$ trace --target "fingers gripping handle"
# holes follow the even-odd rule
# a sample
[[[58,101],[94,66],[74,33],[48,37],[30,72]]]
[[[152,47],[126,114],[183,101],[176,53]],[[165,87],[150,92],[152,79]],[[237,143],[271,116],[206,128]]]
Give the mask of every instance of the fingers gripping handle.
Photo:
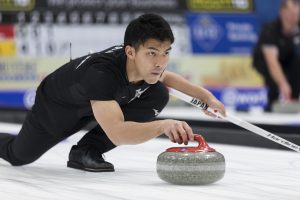
[[[229,115],[227,113],[227,116],[222,116],[220,113],[216,112],[212,109],[205,103],[198,99],[192,97],[172,88],[169,88],[169,94],[178,98],[194,106],[203,109],[201,110],[206,110],[214,114],[218,117],[226,120],[237,125],[246,129],[254,133],[273,141],[297,152],[300,152],[300,146],[297,145],[293,143],[278,136],[258,127],[245,121]]]

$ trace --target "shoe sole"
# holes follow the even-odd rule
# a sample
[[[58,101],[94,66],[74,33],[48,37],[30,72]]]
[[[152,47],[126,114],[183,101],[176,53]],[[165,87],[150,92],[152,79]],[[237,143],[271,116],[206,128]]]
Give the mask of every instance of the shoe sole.
[[[113,169],[106,169],[108,168],[104,169],[106,168],[98,169],[84,167],[82,164],[76,162],[68,161],[67,163],[67,167],[71,168],[78,169],[91,172],[112,172],[116,171]]]

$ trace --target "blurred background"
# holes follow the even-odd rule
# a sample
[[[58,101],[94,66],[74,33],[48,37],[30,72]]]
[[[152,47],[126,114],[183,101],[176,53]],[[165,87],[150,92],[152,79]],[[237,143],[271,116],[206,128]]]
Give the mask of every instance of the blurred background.
[[[179,73],[191,81],[207,88],[231,110],[241,117],[284,136],[295,142],[299,142],[300,118],[296,107],[275,114],[263,112],[267,102],[267,91],[262,78],[252,67],[252,58],[251,54],[256,43],[263,24],[276,19],[280,5],[280,0],[115,0],[46,0],[42,1],[32,0],[0,0],[0,121],[21,123],[27,110],[33,106],[36,87],[44,77],[69,60],[92,52],[100,51],[114,45],[122,44],[125,28],[129,21],[143,13],[157,13],[161,15],[171,24],[175,37],[170,63],[167,69]],[[188,106],[172,98],[169,106],[176,110],[169,109],[161,117],[176,117],[189,121],[195,128],[202,127],[201,132],[213,141],[222,142],[276,147],[278,146],[264,141],[261,145],[257,142],[260,138],[236,140],[217,137],[212,133],[227,132],[234,135],[241,130],[226,123],[210,120],[204,117],[190,118],[189,110],[179,110],[179,108]],[[183,114],[180,118],[178,113]]]

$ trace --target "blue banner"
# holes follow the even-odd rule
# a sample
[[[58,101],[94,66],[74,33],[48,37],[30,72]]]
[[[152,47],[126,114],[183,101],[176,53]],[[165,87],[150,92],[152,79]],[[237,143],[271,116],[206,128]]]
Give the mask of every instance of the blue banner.
[[[0,91],[0,107],[14,108],[18,108],[25,109],[23,108],[30,109],[34,103],[35,95],[35,90],[24,90],[26,91],[20,90],[11,90],[9,91]]]
[[[262,88],[258,87],[251,87],[247,88],[241,87],[242,88],[236,87],[227,87],[223,88],[207,87],[207,89],[213,93],[221,102],[223,102],[226,107],[230,107],[239,110],[248,110],[252,108],[264,108],[267,104],[268,99],[267,98],[267,89],[263,87]]]
[[[190,31],[190,36],[192,49],[193,53],[204,53],[239,54],[250,54],[257,40],[258,34],[257,18],[253,15],[247,14],[208,14],[190,13],[186,16],[187,18],[187,23],[189,27]]]
[[[247,110],[253,107],[259,107],[264,108],[267,103],[267,90],[264,88],[249,88],[227,87],[223,88],[215,87],[205,87],[210,91],[222,102],[224,103],[226,107],[229,107],[237,109]],[[35,95],[35,90],[20,91],[16,90],[17,91],[0,91],[0,107],[19,108],[25,109],[30,109],[34,103]]]

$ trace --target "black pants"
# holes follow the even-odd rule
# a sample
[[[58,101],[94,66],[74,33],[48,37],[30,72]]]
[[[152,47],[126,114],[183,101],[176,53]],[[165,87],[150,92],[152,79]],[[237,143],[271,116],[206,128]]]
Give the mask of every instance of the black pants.
[[[46,131],[40,123],[38,119],[39,112],[38,114],[34,109],[29,112],[18,135],[13,135],[1,133],[0,136],[0,157],[4,159],[13,165],[17,166],[20,165],[28,164],[36,160],[48,150],[61,141],[78,131],[79,130],[74,130],[67,134],[54,135]],[[142,94],[140,98],[136,99],[125,106],[121,107],[124,115],[125,121],[129,121],[144,122],[154,120],[156,112],[153,109],[160,111],[164,108],[168,101],[168,97],[169,97],[167,89],[160,83],[150,87],[147,91]],[[92,145],[98,149],[100,154],[106,152],[114,148],[115,146],[108,138],[100,126],[98,124],[84,136],[78,143],[78,145]],[[87,123],[82,123],[82,129]]]
[[[290,63],[285,65],[282,70],[283,70],[285,76],[291,87],[292,93],[292,97],[293,99],[297,99],[299,98],[300,90],[300,58],[296,57],[297,58],[291,59]],[[268,91],[268,101],[267,105],[265,109],[267,111],[271,111],[271,107],[274,102],[279,99],[279,93],[280,95],[279,89],[277,85],[272,78],[268,69],[267,65],[262,62],[263,63],[257,63],[255,67],[257,71],[261,74],[264,80],[265,86],[267,87]]]

